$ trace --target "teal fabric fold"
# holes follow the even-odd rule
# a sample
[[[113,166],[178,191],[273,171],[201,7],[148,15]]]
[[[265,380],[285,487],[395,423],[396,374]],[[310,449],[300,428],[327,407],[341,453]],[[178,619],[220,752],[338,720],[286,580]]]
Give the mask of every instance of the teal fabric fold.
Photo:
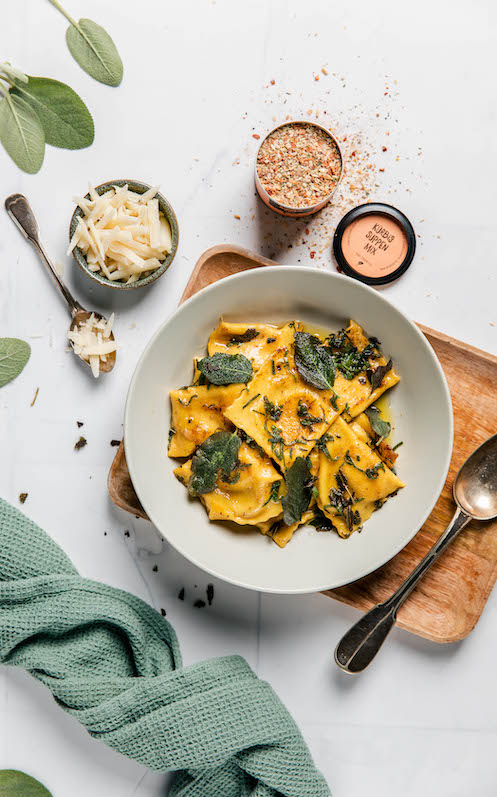
[[[170,623],[144,602],[129,593],[81,577],[60,547],[40,528],[19,511],[0,498],[0,663],[24,668],[49,688],[58,704],[82,724],[92,736],[117,751],[158,772],[176,771],[169,797],[329,797],[330,792],[321,774],[317,771],[296,724],[268,683],[261,681],[240,656],[228,656],[183,667],[177,637]]]

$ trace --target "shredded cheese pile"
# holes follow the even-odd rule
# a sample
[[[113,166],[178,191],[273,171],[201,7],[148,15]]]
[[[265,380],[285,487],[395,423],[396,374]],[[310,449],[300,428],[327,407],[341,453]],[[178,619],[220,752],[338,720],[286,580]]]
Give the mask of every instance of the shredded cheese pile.
[[[91,185],[89,189],[90,198],[76,196],[74,200],[83,212],[69,246],[68,255],[77,246],[81,249],[86,258],[91,271],[100,273],[112,281],[122,281],[129,284],[147,276],[158,268],[172,248],[171,230],[167,220],[159,209],[156,186],[141,194],[131,191],[125,186],[119,187],[115,186],[99,196]]]
[[[112,314],[108,321],[97,319],[93,312],[90,317],[73,329],[68,331],[68,338],[73,343],[74,352],[87,362],[89,363],[94,377],[97,378],[100,372],[100,364],[107,361],[107,355],[116,351],[117,347],[115,341],[111,337],[112,326],[114,319],[114,314]]]

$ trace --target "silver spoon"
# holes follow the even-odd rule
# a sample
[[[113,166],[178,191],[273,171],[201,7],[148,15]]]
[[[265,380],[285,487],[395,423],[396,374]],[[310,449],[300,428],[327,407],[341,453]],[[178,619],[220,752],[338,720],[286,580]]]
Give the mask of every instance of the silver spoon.
[[[61,279],[49,257],[39,237],[39,230],[37,221],[26,197],[21,194],[11,194],[5,201],[5,207],[8,213],[26,238],[34,247],[48,268],[56,281],[57,285],[68,305],[72,319],[69,330],[72,331],[86,321],[93,314],[86,310],[77,302]],[[109,373],[114,367],[116,359],[116,351],[106,355],[106,361],[100,360],[100,372]],[[97,312],[93,312],[96,321],[106,321],[105,317]],[[79,355],[76,355],[89,366],[89,362]],[[114,336],[111,331],[110,339],[114,340]]]
[[[373,660],[394,624],[398,610],[427,571],[460,532],[471,520],[488,521],[497,518],[497,434],[491,437],[473,452],[460,468],[455,478],[453,486],[453,496],[457,509],[449,525],[442,535],[404,582],[386,602],[377,605],[365,615],[342,637],[335,650],[335,661],[341,669],[350,674],[362,672]]]

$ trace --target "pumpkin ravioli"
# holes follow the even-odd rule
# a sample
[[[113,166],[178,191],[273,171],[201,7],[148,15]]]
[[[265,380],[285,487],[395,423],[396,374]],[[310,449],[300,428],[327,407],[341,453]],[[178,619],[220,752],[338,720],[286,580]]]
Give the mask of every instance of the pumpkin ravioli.
[[[235,398],[240,392],[241,386],[237,385],[220,386],[210,385],[197,385],[170,392],[172,413],[171,418],[171,433],[168,450],[168,456],[173,457],[186,457],[191,455],[204,440],[216,431],[224,429],[231,429],[233,425],[223,416],[223,411]]]
[[[338,411],[334,406],[336,398],[334,391],[317,389],[302,380],[296,367],[292,347],[279,348],[265,362],[248,386],[248,390],[240,395],[224,412],[225,417],[250,436],[283,471],[287,470],[297,457],[307,455],[321,436],[338,415]]]
[[[368,436],[362,427],[354,422],[348,425],[340,416],[327,432],[327,438],[321,448],[317,486],[318,490],[318,506],[332,521],[340,535],[345,537],[360,527],[385,500],[389,496],[405,485],[370,447]]]
[[[254,525],[265,523],[281,514],[281,496],[275,497],[273,485],[278,482],[282,487],[282,478],[269,459],[245,443],[242,443],[239,450],[239,464],[228,479],[218,478],[215,489],[200,496],[207,510],[210,519],[230,521],[242,525]],[[178,479],[187,487],[192,471],[192,462],[191,458],[173,471]]]

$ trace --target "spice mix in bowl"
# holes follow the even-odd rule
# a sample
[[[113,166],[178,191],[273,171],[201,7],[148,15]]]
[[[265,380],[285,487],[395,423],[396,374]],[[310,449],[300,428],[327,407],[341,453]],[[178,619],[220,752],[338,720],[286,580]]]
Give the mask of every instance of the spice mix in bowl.
[[[257,191],[266,205],[282,215],[296,217],[310,215],[323,208],[329,201],[341,178],[343,166],[342,154],[338,143],[333,135],[322,126],[305,121],[294,121],[282,124],[271,131],[261,143],[257,156],[255,179]]]

